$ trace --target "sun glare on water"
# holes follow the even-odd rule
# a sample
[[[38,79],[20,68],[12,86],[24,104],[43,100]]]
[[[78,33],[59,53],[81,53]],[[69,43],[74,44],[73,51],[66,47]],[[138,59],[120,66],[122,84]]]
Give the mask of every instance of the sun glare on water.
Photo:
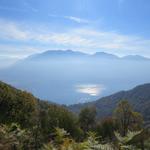
[[[81,84],[76,86],[76,90],[77,92],[87,94],[91,96],[99,96],[105,88],[103,85],[95,84]]]

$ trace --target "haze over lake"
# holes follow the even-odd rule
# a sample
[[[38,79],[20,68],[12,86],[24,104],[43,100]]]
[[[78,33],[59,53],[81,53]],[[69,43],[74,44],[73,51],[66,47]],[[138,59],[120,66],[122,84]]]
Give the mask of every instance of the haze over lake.
[[[5,81],[19,88],[24,89],[31,92],[36,96],[41,98],[47,100],[61,104],[70,104],[86,102],[95,100],[99,98],[124,89],[129,89],[137,85],[149,82],[150,78],[150,59],[140,56],[130,56],[122,58],[110,54],[104,53],[97,53],[93,55],[68,50],[66,51],[49,51],[42,53],[33,55],[27,58],[22,60],[7,68],[0,71],[0,78]]]

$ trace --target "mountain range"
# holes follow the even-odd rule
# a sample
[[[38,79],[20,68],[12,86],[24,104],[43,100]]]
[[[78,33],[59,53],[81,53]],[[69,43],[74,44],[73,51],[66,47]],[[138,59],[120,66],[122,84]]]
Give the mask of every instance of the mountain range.
[[[43,60],[52,59],[56,57],[63,58],[64,56],[67,60],[67,58],[72,58],[72,57],[76,58],[80,57],[78,58],[93,58],[110,59],[114,59],[131,60],[144,60],[142,61],[150,60],[150,58],[139,55],[128,55],[121,57],[119,57],[116,55],[104,52],[97,52],[93,54],[89,54],[82,52],[70,50],[49,50],[41,53],[35,54],[34,54],[26,58],[28,60]]]
[[[131,55],[123,57],[119,57],[115,55],[102,52],[98,52],[94,54],[88,54],[81,52],[69,50],[51,50],[35,54],[28,57],[24,59],[19,61],[10,67],[4,68],[0,70],[0,79],[18,88],[29,91],[39,98],[61,104],[68,104],[82,103],[96,100],[101,97],[109,95],[123,89],[127,90],[137,85],[150,82],[150,68],[149,70],[150,63],[150,59],[142,56],[135,55]]]

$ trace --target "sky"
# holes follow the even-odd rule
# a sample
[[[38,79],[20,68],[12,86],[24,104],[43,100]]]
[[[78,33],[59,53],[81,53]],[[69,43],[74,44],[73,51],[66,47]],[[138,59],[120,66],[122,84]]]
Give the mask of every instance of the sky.
[[[150,0],[0,0],[0,60],[8,60],[12,61],[23,58],[32,54],[50,50],[63,49],[61,50],[69,49],[76,50],[88,53],[93,53],[99,51],[103,51],[121,56],[135,54],[150,57]]]

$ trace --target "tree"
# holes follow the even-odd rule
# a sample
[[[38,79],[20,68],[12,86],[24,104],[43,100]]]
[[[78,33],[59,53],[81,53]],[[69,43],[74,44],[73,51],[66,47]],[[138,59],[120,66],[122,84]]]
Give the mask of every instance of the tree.
[[[132,123],[131,130],[136,130],[134,131],[139,130],[141,130],[142,129],[143,121],[144,123],[142,115],[140,113],[136,112],[133,111],[132,114]]]
[[[8,85],[1,82],[0,83],[0,122],[4,124],[9,124],[13,122],[14,122],[18,123],[21,127],[26,128],[28,127],[29,128],[34,124],[33,117],[35,115],[36,111],[36,106],[37,100],[33,95],[29,93],[24,91],[18,90]]]
[[[111,117],[107,117],[109,118],[105,118],[98,123],[97,122],[96,129],[96,134],[97,132],[98,136],[101,136],[103,140],[109,140],[109,141],[113,139],[114,135],[114,132],[116,128],[116,125],[114,119]]]
[[[87,108],[83,108],[80,113],[79,115],[79,119],[80,127],[86,132],[94,128],[95,127],[96,117],[96,111],[95,107],[85,107]]]
[[[69,111],[64,107],[58,105],[46,103],[47,102],[40,102],[40,106],[39,119],[41,123],[41,127],[42,133],[45,139],[46,140],[47,140],[51,137],[51,133],[53,133],[56,127],[62,128],[69,132],[72,137],[77,138],[83,133],[80,132],[82,132],[80,128],[79,128],[77,116],[76,116],[71,112]]]
[[[129,101],[124,100],[120,102],[117,107],[114,113],[114,115],[115,119],[118,124],[119,128],[119,130],[122,136],[125,136],[127,134],[128,130],[132,130],[134,129],[135,131],[135,128],[133,127],[138,126],[136,127],[140,126],[139,127],[141,126],[143,122],[142,121],[142,117],[138,112],[134,112],[131,106],[128,102]]]

